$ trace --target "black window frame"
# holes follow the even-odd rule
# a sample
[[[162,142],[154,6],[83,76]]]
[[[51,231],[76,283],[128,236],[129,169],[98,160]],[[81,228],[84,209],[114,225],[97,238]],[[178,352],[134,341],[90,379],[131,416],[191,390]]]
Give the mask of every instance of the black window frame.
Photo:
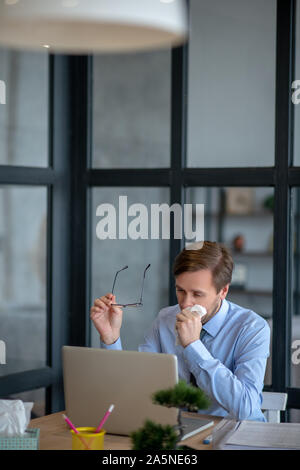
[[[47,253],[46,268],[47,272],[46,299],[46,341],[47,345],[46,356],[46,367],[0,376],[0,391],[2,398],[34,389],[45,388],[45,414],[61,410],[64,406],[62,376],[61,346],[68,343],[69,337],[70,309],[69,269],[70,255],[70,237],[71,229],[70,222],[71,214],[70,210],[71,190],[70,177],[71,147],[70,130],[72,125],[70,108],[71,97],[69,84],[71,80],[70,58],[66,56],[57,56],[49,55],[48,129],[49,133],[48,166],[44,168],[19,166],[0,165],[0,184],[15,186],[38,186],[47,188]]]

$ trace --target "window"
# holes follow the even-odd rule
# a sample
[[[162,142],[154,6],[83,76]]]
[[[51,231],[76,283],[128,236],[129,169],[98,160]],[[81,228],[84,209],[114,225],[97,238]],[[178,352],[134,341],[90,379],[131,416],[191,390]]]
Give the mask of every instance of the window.
[[[48,166],[48,78],[49,70],[47,53],[21,52],[0,48],[0,78],[2,85],[2,99],[0,106],[0,164],[44,167]]]
[[[5,348],[5,360],[0,363],[0,382],[1,398],[19,396],[34,403],[34,413],[38,415],[62,409],[63,398],[61,392],[61,366],[60,347],[67,342],[66,313],[69,309],[68,256],[70,247],[68,202],[70,174],[66,141],[62,136],[68,136],[69,126],[66,109],[68,109],[68,60],[60,56],[54,58],[45,53],[19,52],[8,49],[0,49],[0,288],[0,339]]]
[[[300,265],[299,261],[300,251],[300,232],[299,228],[300,206],[300,188],[293,188],[293,246],[292,244],[293,252],[293,286],[292,319],[291,344],[291,386],[299,388],[300,386],[300,313],[300,284],[299,280],[300,272]]]
[[[92,264],[92,300],[103,295],[111,291],[115,273],[128,264],[128,269],[118,275],[115,287],[116,302],[131,303],[139,300],[144,269],[150,263],[150,267],[146,272],[143,295],[143,306],[136,308],[125,308],[122,325],[122,344],[125,349],[136,350],[143,341],[145,332],[149,328],[160,309],[168,305],[169,277],[169,240],[157,239],[151,239],[151,205],[169,203],[169,192],[167,188],[149,188],[145,187],[125,188],[107,188],[103,187],[92,189],[92,252],[91,256]],[[116,239],[100,239],[106,234],[96,233],[97,225],[104,217],[95,216],[100,205],[110,203],[116,210],[117,222],[116,226],[117,230]],[[130,223],[137,219],[138,213],[134,216],[121,214],[129,219],[123,222],[126,229],[125,239],[119,239],[119,232],[123,227],[118,223],[121,209],[120,204],[120,196],[125,198],[129,214],[132,204],[142,204],[144,209],[148,227],[134,226],[134,230],[130,232]],[[99,346],[99,335],[93,326],[92,333],[92,345]],[[115,234],[109,234],[109,227],[106,227],[107,236]],[[143,236],[148,238],[139,238]]]
[[[188,117],[188,167],[247,167],[274,166],[275,106],[276,1],[220,0],[191,0],[190,5],[189,84]]]
[[[125,308],[122,327],[122,344],[125,349],[136,349],[142,342],[145,334],[159,310],[168,304],[169,292],[169,240],[151,239],[151,204],[169,204],[170,195],[166,168],[170,166],[171,100],[171,54],[169,50],[160,51],[124,54],[100,55],[93,56],[93,73],[92,88],[93,92],[92,123],[93,134],[90,177],[89,182],[89,213],[90,267],[89,274],[91,281],[89,292],[90,301],[89,306],[93,304],[95,298],[111,291],[115,273],[124,266],[129,265],[125,273],[120,273],[116,287],[117,298],[123,303],[136,301],[139,296],[143,272],[147,264],[151,264],[145,279],[143,305],[140,309]],[[116,214],[116,238],[103,237],[95,232],[102,217],[97,216],[97,209],[103,204],[111,204]],[[128,209],[134,203],[142,204],[148,215],[146,232],[140,236],[136,233],[144,229],[140,226],[135,227],[136,234],[130,234],[130,222],[135,218],[123,212],[119,202],[121,197],[125,197]],[[94,326],[90,324],[90,345],[99,346],[99,335]],[[121,216],[125,219],[126,239],[119,235],[122,228],[119,221]]]
[[[300,99],[299,90],[300,86],[298,85],[296,89],[292,89],[293,94],[296,99],[293,109],[294,108],[294,166],[300,166]],[[296,19],[295,42],[295,73],[294,80],[300,81],[300,4],[299,0],[297,0],[296,5]]]
[[[205,203],[205,239],[223,243],[231,250],[235,265],[231,287],[227,299],[251,309],[265,318],[270,318],[272,313],[273,265],[273,204],[273,190],[268,188],[227,187],[219,188],[187,188],[187,202],[194,204]]]
[[[1,375],[5,375],[44,367],[46,363],[46,322],[46,286],[47,212],[47,193],[46,188],[22,186],[8,186],[0,186],[1,229],[0,270],[0,307],[1,339],[6,343],[6,365],[0,368]]]
[[[170,162],[170,51],[155,51],[155,52],[109,55],[98,55],[94,57],[93,66],[93,148],[92,167],[97,168],[147,168],[168,167]]]
[[[234,262],[234,267],[231,285],[226,299],[251,310],[264,317],[272,327],[273,264],[273,221],[274,197],[273,189],[267,188],[235,187],[208,187],[187,188],[186,200],[189,204],[203,203],[205,207],[204,214],[205,214],[204,223],[205,239],[224,243],[230,249]],[[271,354],[268,361],[265,379],[265,384],[271,385]]]

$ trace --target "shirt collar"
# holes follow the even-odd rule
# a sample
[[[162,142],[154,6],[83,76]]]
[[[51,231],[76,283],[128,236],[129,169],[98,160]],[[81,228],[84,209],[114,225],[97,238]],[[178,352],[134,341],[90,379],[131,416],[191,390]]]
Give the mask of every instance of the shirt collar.
[[[215,337],[221,328],[225,320],[229,307],[229,306],[228,302],[224,299],[219,310],[208,322],[203,325],[203,329],[209,334],[213,337]]]

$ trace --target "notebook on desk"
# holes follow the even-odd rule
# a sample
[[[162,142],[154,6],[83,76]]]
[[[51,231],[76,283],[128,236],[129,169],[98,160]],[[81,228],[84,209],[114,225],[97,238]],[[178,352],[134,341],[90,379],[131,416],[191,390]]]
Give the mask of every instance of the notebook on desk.
[[[263,422],[246,420],[242,421],[226,419],[222,419],[215,427],[213,431],[213,448],[220,450],[300,450],[300,423],[281,423]]]
[[[62,350],[65,405],[67,415],[76,426],[88,426],[97,427],[101,419],[112,403],[115,407],[104,427],[107,432],[112,434],[127,435],[143,426],[146,418],[162,425],[177,425],[178,412],[177,408],[168,408],[153,404],[151,397],[154,392],[163,389],[173,387],[178,381],[177,357],[174,355],[132,351],[120,351],[80,347],[64,346]],[[184,418],[184,435],[188,437],[212,425],[213,421],[202,418]]]

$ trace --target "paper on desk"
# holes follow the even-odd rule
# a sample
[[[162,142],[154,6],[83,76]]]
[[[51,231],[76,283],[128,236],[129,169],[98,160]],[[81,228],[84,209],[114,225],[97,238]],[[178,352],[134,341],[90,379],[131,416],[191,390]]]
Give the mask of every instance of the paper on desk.
[[[226,440],[226,446],[237,446],[245,448],[249,446],[253,448],[276,449],[300,449],[300,424],[296,423],[274,423],[251,421],[242,421],[235,431],[228,436]]]
[[[235,431],[240,424],[240,421],[228,419],[223,418],[218,424],[214,427],[212,435],[212,443],[213,449],[218,450],[225,450],[226,448],[226,444],[228,439]]]

